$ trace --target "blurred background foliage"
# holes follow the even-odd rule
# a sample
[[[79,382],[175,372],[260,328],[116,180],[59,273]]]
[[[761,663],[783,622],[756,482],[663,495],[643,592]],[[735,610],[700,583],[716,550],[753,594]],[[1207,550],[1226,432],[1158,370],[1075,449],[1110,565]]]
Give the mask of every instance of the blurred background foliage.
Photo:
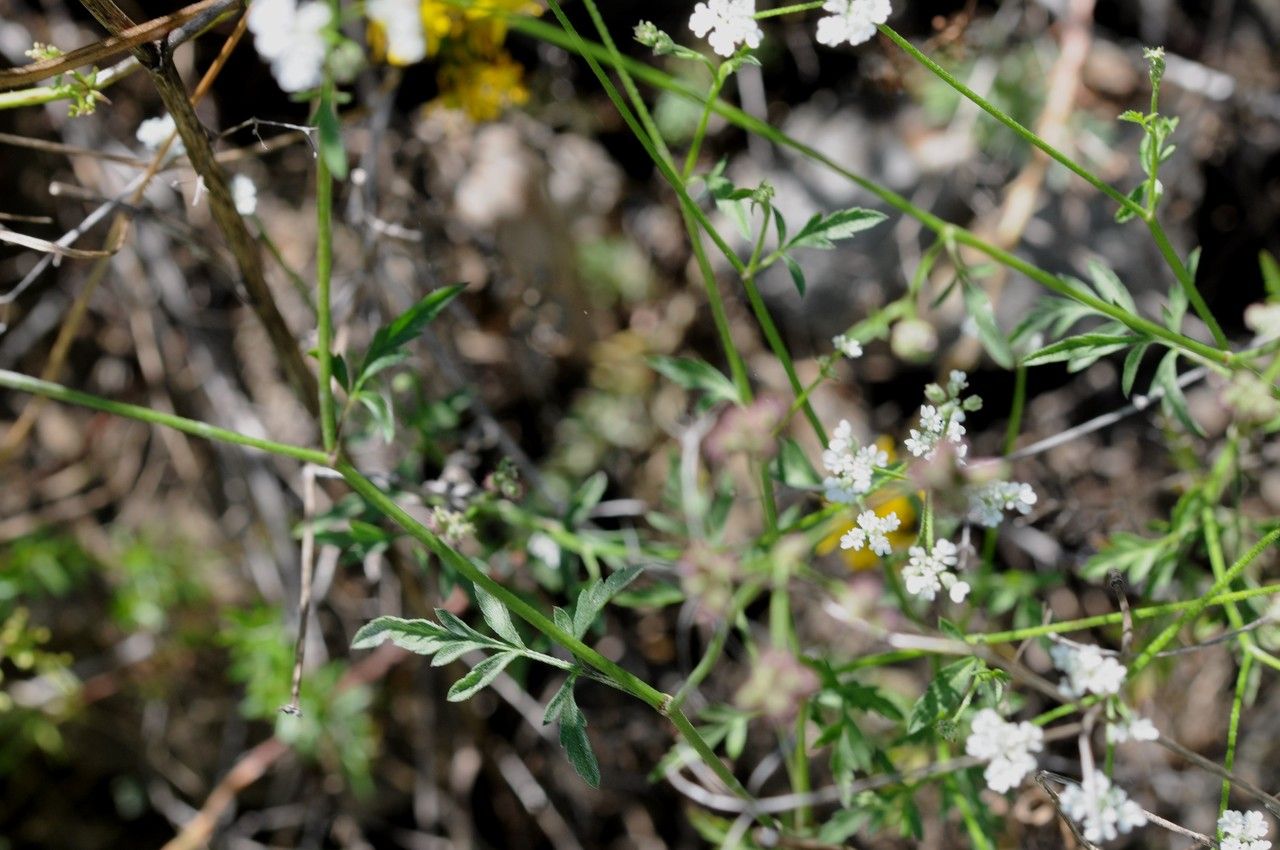
[[[279,713],[290,697],[303,491],[294,465],[50,404],[23,451],[0,470],[0,848],[163,846],[239,767],[260,770],[219,813],[214,847],[694,847],[725,828],[649,775],[671,742],[657,718],[606,689],[580,689],[604,776],[599,792],[577,781],[539,718],[560,680],[516,662],[495,688],[460,706],[442,699],[461,671],[347,650],[356,628],[372,616],[470,609],[456,578],[390,532],[361,501],[321,482],[324,508],[312,522],[321,551],[300,716]],[[677,438],[688,394],[655,374],[645,358],[686,353],[717,361],[716,342],[673,202],[583,65],[559,49],[513,33],[506,47],[523,67],[529,102],[489,124],[422,107],[440,94],[433,66],[367,69],[354,84],[347,139],[361,177],[339,188],[337,307],[342,351],[362,351],[377,327],[436,287],[462,280],[467,292],[434,324],[348,432],[359,462],[430,520],[437,508],[460,511],[474,530],[461,545],[520,592],[547,605],[605,567],[640,561],[657,580],[626,595],[597,637],[602,650],[665,689],[680,683],[701,642],[696,610],[728,582],[715,564],[637,537],[638,526],[674,531],[685,514]],[[1240,334],[1242,307],[1261,298],[1258,250],[1280,250],[1280,12],[1261,0],[1138,0],[1099,4],[1081,95],[1065,130],[1081,154],[1117,186],[1133,180],[1137,134],[1113,119],[1145,97],[1139,45],[1163,42],[1171,56],[1166,108],[1182,118],[1181,153],[1169,166],[1169,225],[1182,245],[1203,245],[1201,288],[1228,330]],[[65,377],[77,387],[304,444],[316,438],[244,304],[187,174],[179,170],[151,191],[71,347]],[[783,21],[733,95],[747,108],[958,223],[990,224],[1003,188],[1028,159],[1026,147],[878,42],[857,53],[817,50],[806,30]],[[1011,570],[992,585],[987,611],[1034,623],[1046,597],[1062,617],[1107,606],[1105,596],[1070,575],[1115,531],[1142,532],[1177,499],[1182,472],[1158,423],[1136,421],[1038,460],[1034,476],[1048,506],[1002,545]],[[903,7],[894,22],[1021,122],[1035,124],[1056,54],[1054,3],[927,1]],[[967,367],[989,406],[971,421],[979,450],[999,447],[1010,376],[985,368],[953,302],[932,313],[914,364],[880,344],[813,397],[825,421],[848,416],[871,433],[897,434],[938,369]],[[902,292],[923,249],[919,229],[897,221],[847,249],[812,258],[804,300],[783,273],[761,281],[766,298],[810,378],[831,337]],[[309,149],[295,142],[262,151],[243,129],[219,144],[259,186],[258,226],[280,261],[270,271],[283,313],[302,339],[313,325],[304,286],[314,248]],[[1147,305],[1163,291],[1147,281],[1153,255],[1113,225],[1108,207],[1053,168],[1021,249],[1054,271],[1082,267],[1079,245],[1104,256]],[[34,229],[53,239],[133,172],[110,162],[9,146],[0,150],[0,211],[50,219]],[[160,106],[141,74],[110,89],[111,105],[74,120],[61,105],[0,113],[0,131],[133,157],[136,125]],[[867,199],[733,129],[714,124],[705,160],[724,158],[738,185],[769,179],[789,217]],[[39,373],[64,314],[84,285],[86,264],[66,262],[1,310],[0,367]],[[1027,433],[1041,437],[1123,403],[1115,364],[1104,360],[1077,377],[1056,366],[1033,372]],[[242,46],[200,110],[210,128],[307,118]],[[908,791],[865,799],[825,833],[834,842],[878,822],[889,836],[855,847],[953,846],[955,823],[906,839],[940,803]],[[97,38],[95,26],[74,2],[10,2],[0,23],[0,55],[13,65],[36,39],[71,47]],[[754,662],[736,653],[705,689],[719,708],[701,719],[730,748],[767,758],[776,742],[728,709]],[[1195,718],[1220,707],[1230,667],[1208,662],[1169,704],[1189,745],[1218,746],[1217,730],[1197,729]],[[786,397],[786,385],[737,295],[729,301],[734,333],[762,390]],[[620,42],[642,16],[683,38],[690,3],[618,1],[605,9]],[[867,611],[883,590],[874,562],[846,562],[834,551],[815,564]],[[741,472],[726,464],[701,509],[732,536]],[[656,118],[675,147],[689,138],[699,114],[686,100],[655,93]],[[1280,457],[1269,447],[1252,511],[1272,516],[1280,506]],[[1017,847],[1062,846],[1051,820],[1019,813]],[[1213,784],[1165,772],[1186,809],[1214,804]],[[1192,392],[1194,412],[1212,435],[1228,428],[1213,392]],[[814,614],[804,634],[856,654],[859,642]],[[211,36],[179,54],[189,80],[209,63],[221,40]],[[1239,768],[1274,782],[1274,744],[1240,754]],[[1015,285],[996,306],[1010,328],[1037,297]],[[0,247],[4,288],[31,270],[31,254]],[[885,692],[911,692],[926,675],[900,671]],[[125,3],[138,20],[170,11],[171,3]],[[0,422],[13,422],[27,400],[5,393]],[[851,737],[849,757],[863,770],[871,754]],[[1259,710],[1255,736],[1280,714]]]

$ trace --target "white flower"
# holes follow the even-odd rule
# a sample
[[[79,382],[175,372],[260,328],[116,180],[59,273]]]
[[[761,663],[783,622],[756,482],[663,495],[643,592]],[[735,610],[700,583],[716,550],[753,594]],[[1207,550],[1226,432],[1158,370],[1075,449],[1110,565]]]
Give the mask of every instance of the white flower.
[[[1158,730],[1150,719],[1135,715],[1107,725],[1106,736],[1109,743],[1122,743],[1130,741],[1153,741],[1159,738]]]
[[[967,380],[963,372],[953,371],[945,391],[937,385],[931,385],[925,392],[937,404],[925,404],[920,408],[918,427],[911,429],[905,443],[907,449],[913,456],[931,460],[943,441],[953,444],[955,457],[962,460],[967,453],[968,447],[964,440],[966,432],[964,426],[966,401],[960,398],[960,393],[967,385]]]
[[[526,545],[527,552],[546,564],[554,567],[559,565],[561,556],[561,549],[554,539],[544,533],[538,532],[530,535]]]
[[[857,440],[853,437],[851,424],[846,420],[841,420],[834,431],[832,438],[822,456],[824,466],[829,475],[824,481],[825,495],[829,501],[846,504],[854,503],[856,498],[870,491],[874,472],[877,467],[884,467],[888,462],[888,453],[874,446],[857,448]]]
[[[425,59],[427,47],[426,38],[418,0],[368,0],[365,7],[368,18],[379,25],[385,34],[388,60],[394,65],[410,65]]]
[[[1219,819],[1217,826],[1224,836],[1219,846],[1223,850],[1268,850],[1272,846],[1271,842],[1264,839],[1270,829],[1261,811],[1240,812],[1233,810],[1226,810]]]
[[[910,559],[902,574],[907,592],[931,602],[940,590],[946,588],[952,601],[959,603],[963,601],[970,591],[968,583],[960,580],[951,569],[958,563],[958,548],[946,539],[937,541],[928,553],[923,547],[914,546],[909,549]]]
[[[973,718],[965,749],[968,755],[989,762],[983,774],[989,788],[998,793],[1004,793],[1019,785],[1028,773],[1036,768],[1036,760],[1032,754],[1042,750],[1044,734],[1041,728],[1028,722],[1014,723],[1003,720],[997,712],[989,708],[980,710]]]
[[[234,204],[238,213],[243,216],[250,216],[256,212],[257,198],[256,186],[251,179],[242,174],[238,174],[233,177],[230,186]]]
[[[893,550],[886,534],[899,528],[900,521],[895,511],[883,517],[878,516],[872,511],[868,510],[860,514],[857,519],[857,526],[842,536],[840,543],[842,549],[852,549],[856,551],[868,547],[874,552],[882,556],[888,555]]]
[[[834,349],[848,359],[855,359],[862,356],[864,352],[860,343],[846,334],[840,334],[832,338],[832,342]]]
[[[968,521],[987,527],[996,527],[1002,522],[1004,511],[1016,511],[1024,515],[1028,514],[1036,503],[1038,498],[1033,488],[1028,483],[1018,482],[994,481],[966,488],[969,506],[967,516]]]
[[[710,33],[708,40],[717,55],[728,57],[733,55],[739,43],[744,43],[753,49],[759,46],[763,33],[755,19],[755,0],[707,0],[696,5],[689,23],[690,29],[700,38]]]
[[[1056,667],[1066,674],[1058,690],[1069,699],[1077,699],[1087,694],[1110,696],[1119,693],[1128,671],[1115,657],[1104,655],[1096,645],[1072,646],[1065,644],[1055,644],[1050,650],[1050,655]]]
[[[1112,784],[1103,771],[1095,770],[1078,786],[1070,786],[1060,794],[1060,805],[1064,813],[1082,826],[1082,832],[1086,840],[1097,843],[1111,840],[1147,823],[1146,815],[1136,803],[1128,799],[1125,792]]]
[[[877,25],[885,23],[891,11],[890,0],[826,0],[822,9],[833,14],[818,21],[816,37],[819,43],[833,47],[845,42],[855,46],[870,40],[875,34]]]
[[[166,113],[161,116],[147,119],[141,122],[136,132],[136,139],[150,151],[156,151],[176,130],[176,123],[170,114]],[[179,137],[170,148],[170,154],[179,155],[185,151],[182,141]]]
[[[263,59],[271,63],[273,74],[283,91],[296,92],[314,88],[323,82],[324,63],[327,51],[326,32],[332,18],[332,11],[327,3],[316,0],[297,6],[295,0],[253,0],[248,11],[247,26],[254,35],[255,48]]]

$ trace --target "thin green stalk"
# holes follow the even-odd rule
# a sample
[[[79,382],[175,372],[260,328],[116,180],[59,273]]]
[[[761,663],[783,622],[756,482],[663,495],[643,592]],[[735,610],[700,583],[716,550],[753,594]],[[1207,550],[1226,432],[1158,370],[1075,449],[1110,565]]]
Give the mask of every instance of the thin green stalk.
[[[928,70],[1028,143],[1042,151],[1051,158],[1068,169],[1138,217],[1147,218],[1145,208],[1054,147],[1031,130],[1022,125],[968,86],[917,48],[909,41],[887,25],[879,25],[880,32]]]
[[[809,699],[804,699],[797,710],[794,728],[795,743],[791,750],[792,756],[789,762],[791,793],[801,795],[808,794],[812,788],[807,739],[807,733],[813,706]],[[793,812],[792,825],[797,834],[802,834],[809,824],[811,816],[811,809],[807,804],[798,806]]]
[[[757,12],[754,17],[759,20],[812,10],[823,7],[825,0],[810,0],[810,2],[806,2],[774,8]]]
[[[27,393],[177,430],[197,437],[259,450],[272,454],[324,466],[330,464],[327,454],[321,451],[259,438],[221,428],[199,421],[101,397],[7,370],[0,370],[0,387]]]
[[[1130,679],[1152,662],[1157,654],[1174,639],[1179,631],[1189,622],[1199,615],[1210,603],[1211,598],[1227,589],[1230,585],[1254,559],[1280,538],[1280,529],[1275,529],[1261,539],[1223,573],[1201,599],[1194,600],[1192,605],[1185,610],[1177,620],[1169,625],[1148,644],[1130,666],[1129,675]]]
[[[731,599],[729,607],[720,623],[715,630],[703,656],[685,681],[671,698],[668,704],[668,710],[679,709],[691,694],[710,673],[719,659],[729,634],[742,610],[753,602],[762,589],[762,585],[758,580],[741,586]]]
[[[1228,349],[1229,343],[1219,323],[1213,315],[1198,288],[1189,270],[1170,242],[1166,233],[1154,212],[1145,219],[1157,247],[1177,280],[1193,309],[1209,329],[1216,345],[1224,351]]]
[[[789,136],[771,125],[721,100],[715,106],[716,112],[743,130],[753,133],[779,146],[792,149],[807,159],[820,164],[922,224],[939,235],[948,235],[957,242],[975,249],[1066,298],[1084,304],[1140,333],[1155,337],[1170,347],[1180,349],[1189,355],[1214,365],[1236,365],[1237,357],[1172,331],[1144,318],[1132,315],[1110,303],[1066,285],[1056,276],[986,241],[970,231],[946,221],[916,205],[903,196],[849,170],[814,148]],[[590,62],[600,59],[625,69],[627,73],[650,84],[700,103],[704,102],[703,96],[693,88],[650,66],[622,57],[615,61],[604,48],[567,36],[554,26],[532,19],[514,18],[512,27],[532,36],[577,52]]]
[[[694,228],[688,218],[693,218],[722,253],[740,276],[746,277],[747,267],[713,226],[707,217],[688,194],[686,186],[674,169],[669,153],[628,70],[629,66],[615,46],[593,0],[586,0],[585,4],[604,42],[603,53],[618,73],[635,109],[634,115],[596,60],[596,56],[569,21],[555,0],[550,0],[549,5],[567,35],[572,48],[585,58],[618,111],[671,187],[678,195],[692,239]],[[751,304],[775,354],[786,368],[794,392],[798,394],[803,391],[790,358],[762,301]],[[806,415],[825,445],[825,439],[818,418],[806,402]],[[732,359],[741,357],[731,339],[722,333],[728,348],[727,355]],[[707,281],[708,293],[719,297],[712,281]],[[646,129],[645,133],[638,127],[641,123]]]
[[[1147,208],[1105,182],[1091,171],[1068,156],[974,91],[887,25],[882,25],[878,28],[887,37],[924,67],[1023,139],[1112,199],[1146,223],[1162,254],[1196,312],[1209,328],[1218,347],[1224,350],[1228,347],[1228,342],[1219,325],[1204,301],[1189,272],[1170,244],[1152,209]]]
[[[1241,660],[1230,715],[1226,749],[1223,765],[1224,770],[1219,809],[1219,818],[1228,807],[1231,783],[1228,777],[1233,768],[1236,751],[1241,711],[1254,658],[1250,653],[1244,653]]]
[[[704,106],[695,132],[689,147],[681,174],[681,179],[687,183],[696,166],[699,152],[707,130],[712,112],[713,103],[717,100],[725,82],[724,77],[718,70]]]
[[[625,691],[646,703],[669,719],[685,740],[734,793],[749,800],[751,796],[678,708],[670,707],[671,697],[659,691],[559,627],[554,621],[478,568],[473,562],[456,551],[409,514],[347,461],[339,460],[334,467],[350,486],[373,506],[421,543],[431,552],[473,584],[487,591],[523,620]]]
[[[1015,367],[1015,385],[1003,448],[1004,454],[1007,455],[1013,452],[1020,432],[1025,405],[1027,384],[1027,368],[1020,360]]]
[[[702,239],[702,234],[695,221],[686,214],[684,219],[692,250],[703,281],[704,289],[718,335],[729,366],[732,379],[739,396],[745,402],[751,402],[753,395],[744,360],[733,340],[732,331],[714,273]]]
[[[337,449],[337,420],[333,392],[331,285],[333,260],[332,245],[332,202],[333,182],[327,159],[323,152],[316,159],[316,196],[317,218],[316,272],[317,284],[317,341],[319,364],[319,407],[323,447],[327,453],[334,454]],[[334,88],[332,79],[326,78],[320,101],[322,109],[332,109]]]
[[[964,641],[972,645],[983,645],[1015,643],[1052,634],[1067,633],[1122,623],[1125,615],[1121,611],[1111,613],[1000,632],[966,635]],[[1204,598],[1155,605],[1132,609],[1129,614],[1134,621],[1153,619],[1193,609],[1227,604],[1253,598],[1280,593],[1280,584],[1272,584],[1238,591],[1208,595]]]

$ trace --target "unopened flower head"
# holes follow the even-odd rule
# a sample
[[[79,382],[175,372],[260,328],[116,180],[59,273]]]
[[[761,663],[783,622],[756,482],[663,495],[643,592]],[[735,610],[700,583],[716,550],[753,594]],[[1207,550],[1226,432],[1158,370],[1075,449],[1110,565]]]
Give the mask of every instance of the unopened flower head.
[[[940,590],[946,589],[953,602],[963,602],[970,590],[969,583],[960,580],[953,569],[958,564],[958,549],[952,542],[940,539],[930,550],[915,545],[909,549],[910,560],[903,570],[902,575],[907,592],[931,602]]]
[[[1219,846],[1221,850],[1269,850],[1273,844],[1265,837],[1270,830],[1263,813],[1259,811],[1242,812],[1234,810],[1226,810],[1218,820],[1217,826],[1223,837]]]
[[[250,178],[242,174],[236,174],[231,181],[231,190],[234,204],[238,213],[243,216],[251,216],[256,212],[257,198],[256,186]]]
[[[868,510],[861,513],[857,519],[857,525],[842,536],[840,543],[841,549],[851,549],[858,551],[868,547],[878,555],[885,556],[891,553],[892,545],[887,534],[898,529],[900,522],[896,512],[891,512],[884,516],[879,516],[873,511]]]
[[[365,7],[366,15],[376,27],[380,36],[385,39],[387,61],[393,65],[405,66],[419,62],[427,56],[427,40],[418,0],[368,0]]]
[[[871,489],[873,475],[876,468],[885,466],[888,462],[888,453],[874,446],[859,447],[848,420],[841,420],[834,431],[822,458],[828,476],[823,483],[827,500],[848,505]]]
[[[832,343],[835,350],[848,359],[855,359],[861,357],[864,353],[861,344],[847,334],[840,334],[832,338]]]
[[[282,90],[289,92],[305,91],[321,85],[327,50],[326,32],[332,19],[332,9],[327,3],[316,0],[297,5],[295,0],[252,0],[247,17],[247,27],[254,35],[254,46],[261,57],[271,64],[273,74]]]
[[[989,762],[984,772],[984,778],[989,788],[998,793],[1004,793],[1019,785],[1036,766],[1034,754],[1043,750],[1044,733],[1041,728],[1029,722],[1014,723],[1006,721],[994,710],[988,708],[976,712],[971,724],[971,732],[964,746],[968,755]]]
[[[892,10],[889,0],[826,0],[821,9],[832,14],[820,19],[817,26],[816,38],[819,43],[833,47],[845,43],[856,46],[870,40],[877,32],[877,25],[885,23]]]
[[[905,441],[906,448],[913,455],[927,460],[932,458],[942,443],[951,443],[958,459],[964,459],[968,447],[964,440],[966,431],[963,425],[967,411],[978,410],[981,405],[981,399],[975,396],[961,398],[961,392],[968,386],[966,374],[958,370],[952,370],[946,388],[933,384],[928,385],[925,392],[928,402],[920,408],[918,428],[910,429],[910,435]]]
[[[759,45],[764,34],[755,19],[755,0],[707,0],[696,5],[689,23],[690,29],[699,37],[706,37],[715,52],[720,56],[731,57],[740,43],[756,49]]]
[[[1094,645],[1075,646],[1064,644],[1056,644],[1049,650],[1054,665],[1066,675],[1059,687],[1060,692],[1069,699],[1077,699],[1089,694],[1100,696],[1111,696],[1119,693],[1128,671],[1115,657],[1103,654],[1100,648]]]
[[[1156,741],[1159,737],[1159,731],[1149,718],[1133,715],[1108,724],[1106,730],[1106,738],[1109,743],[1123,743],[1131,741],[1139,742],[1144,741]]]
[[[752,668],[750,675],[736,693],[734,701],[738,707],[760,715],[776,723],[788,723],[794,717],[801,703],[817,691],[820,683],[817,675],[788,652],[776,649],[770,649],[761,653]]]
[[[1060,794],[1060,807],[1068,817],[1080,824],[1082,834],[1086,840],[1097,843],[1111,840],[1146,824],[1148,819],[1139,805],[1128,798],[1123,790],[1113,785],[1103,771],[1095,770],[1078,786],[1070,786]]]
[[[1038,496],[1028,483],[1012,481],[992,481],[971,486],[966,489],[968,505],[967,520],[985,527],[997,527],[1003,520],[1005,511],[1016,511],[1023,515],[1028,514],[1036,503]]]

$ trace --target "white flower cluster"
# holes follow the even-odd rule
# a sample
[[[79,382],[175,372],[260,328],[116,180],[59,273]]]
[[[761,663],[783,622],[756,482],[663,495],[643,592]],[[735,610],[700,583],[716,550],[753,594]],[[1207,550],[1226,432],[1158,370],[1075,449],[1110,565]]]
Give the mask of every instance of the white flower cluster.
[[[731,57],[741,43],[753,48],[758,47],[764,35],[755,18],[755,0],[707,0],[696,4],[689,23],[690,28],[699,38],[706,37],[715,52],[722,57]],[[845,43],[856,46],[870,40],[875,34],[877,26],[886,22],[892,10],[890,0],[825,0],[821,8],[829,14],[818,20],[816,38],[819,43],[833,47]],[[373,0],[373,2],[397,2],[397,0]]]
[[[886,22],[892,10],[889,0],[826,0],[821,9],[833,14],[818,20],[816,38],[819,43],[834,47],[846,42],[854,46],[864,43],[875,35],[878,25]]]
[[[402,65],[416,64],[427,56],[427,41],[418,0],[368,0],[365,7],[366,16],[381,28],[386,38],[387,59],[393,64]]]
[[[1065,677],[1059,687],[1060,692],[1068,699],[1077,699],[1089,694],[1101,696],[1111,696],[1119,693],[1128,671],[1116,658],[1103,654],[1099,647],[1093,645],[1075,646],[1064,644],[1055,644],[1050,650],[1050,655],[1056,667],[1065,673]]]
[[[984,772],[984,778],[989,788],[998,793],[1004,793],[1018,786],[1037,765],[1034,755],[1043,749],[1044,732],[1041,728],[1028,722],[1014,723],[1005,721],[994,709],[981,709],[973,718],[965,748],[968,755],[989,762]]]
[[[996,527],[1002,522],[1005,511],[1015,511],[1024,515],[1028,514],[1037,501],[1037,495],[1032,487],[1027,483],[1012,481],[994,481],[966,487],[968,506],[967,518],[970,522],[987,527]]]
[[[1261,811],[1242,812],[1233,810],[1226,810],[1219,819],[1217,826],[1223,837],[1219,845],[1220,850],[1269,850],[1273,844],[1264,838],[1270,829]]]
[[[257,191],[252,179],[242,174],[237,174],[232,179],[230,187],[235,207],[238,213],[243,216],[250,216],[256,212],[257,204]]]
[[[825,469],[829,474],[823,483],[826,500],[849,505],[871,489],[872,478],[875,468],[885,466],[888,462],[888,453],[873,446],[858,447],[858,441],[854,438],[851,424],[846,420],[841,420],[835,429],[822,458]]]
[[[1109,743],[1124,743],[1130,741],[1153,741],[1159,739],[1159,732],[1150,719],[1134,715],[1108,724],[1106,731],[1106,738]]]
[[[140,123],[136,132],[136,138],[148,151],[155,152],[176,130],[176,122],[168,112],[161,116],[147,119]],[[181,139],[177,137],[170,149],[170,155],[177,156],[185,153],[185,148]]]
[[[1123,790],[1113,785],[1104,772],[1095,769],[1091,775],[1085,777],[1082,785],[1069,787],[1060,795],[1060,806],[1067,816],[1081,825],[1084,839],[1096,843],[1110,840],[1146,824],[1147,818],[1141,807],[1129,799]]]
[[[271,64],[272,72],[282,90],[293,93],[315,88],[322,83],[327,49],[326,32],[333,16],[329,3],[314,0],[298,5],[296,0],[252,0],[247,16],[247,26],[254,36],[254,46],[261,57]]]
[[[907,592],[929,601],[934,600],[938,592],[945,588],[953,602],[960,603],[965,599],[971,589],[968,583],[960,580],[952,570],[958,563],[958,548],[946,539],[937,541],[930,551],[926,551],[923,547],[914,546],[909,549],[910,560],[903,570],[902,575]]]
[[[860,343],[846,334],[839,334],[832,338],[832,342],[834,349],[848,359],[856,359],[862,356],[864,352]]]
[[[955,453],[958,458],[964,458],[968,448],[964,440],[966,432],[963,423],[966,409],[974,409],[974,404],[980,404],[980,399],[962,400],[959,395],[968,385],[966,373],[958,370],[952,370],[945,390],[934,383],[926,387],[926,396],[934,403],[923,405],[920,410],[919,428],[910,429],[910,435],[905,441],[906,448],[913,455],[927,460],[933,457],[941,443],[948,442],[955,446]]]
[[[732,56],[740,43],[752,48],[758,47],[764,34],[755,19],[755,0],[707,0],[696,5],[689,23],[690,29],[700,38],[710,34],[708,41],[717,54],[726,57]]]
[[[868,547],[878,555],[887,556],[893,551],[887,534],[898,529],[901,523],[895,511],[882,517],[867,509],[858,516],[856,526],[842,536],[840,543],[841,549],[852,549],[856,551]]]

